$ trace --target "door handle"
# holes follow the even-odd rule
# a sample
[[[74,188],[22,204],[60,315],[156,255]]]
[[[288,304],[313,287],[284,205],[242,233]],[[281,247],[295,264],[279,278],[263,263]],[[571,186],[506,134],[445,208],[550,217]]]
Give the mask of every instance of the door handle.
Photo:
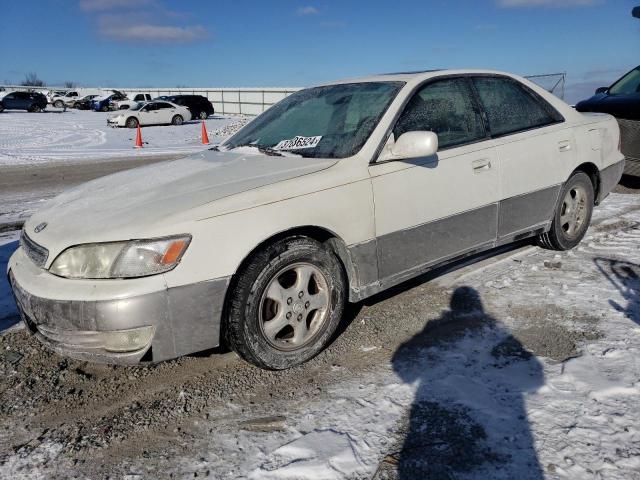
[[[472,162],[472,166],[474,173],[479,173],[490,170],[492,165],[490,159],[480,159]]]
[[[564,152],[572,150],[571,149],[571,143],[569,140],[565,140],[558,143],[558,149],[560,152]]]

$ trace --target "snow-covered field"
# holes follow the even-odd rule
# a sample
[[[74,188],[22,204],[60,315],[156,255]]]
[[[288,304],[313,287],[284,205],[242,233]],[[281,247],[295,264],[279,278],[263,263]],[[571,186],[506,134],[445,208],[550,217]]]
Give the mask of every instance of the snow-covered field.
[[[440,313],[429,312],[428,304],[435,301],[423,284],[360,315],[356,322],[369,325],[394,325],[401,337],[404,317],[415,316],[422,327],[399,345],[370,341],[349,355],[366,357],[366,366],[356,369],[346,360],[323,365],[336,378],[313,397],[307,389],[272,402],[255,398],[247,404],[229,397],[223,404],[216,403],[181,424],[182,436],[161,449],[161,454],[117,462],[118,473],[127,472],[128,478],[187,477],[274,479],[513,479],[640,479],[640,197],[613,193],[595,212],[592,227],[584,241],[573,251],[558,253],[530,247],[446,274],[432,281],[449,300]],[[33,450],[20,450],[0,462],[0,476],[42,478],[74,471],[68,456],[62,456],[63,445],[43,434]],[[181,390],[175,403],[186,408],[198,398],[199,390]],[[0,308],[8,305],[5,289]],[[196,382],[194,388],[206,388],[206,382]]]
[[[49,107],[47,111],[40,113],[31,113],[20,111],[5,111],[0,116],[0,165],[30,164],[57,161],[120,158],[135,155],[165,155],[197,152],[204,148],[201,144],[201,130],[200,121],[189,121],[180,126],[154,126],[142,128],[143,149],[134,150],[136,130],[132,129],[107,127],[106,120],[113,113],[73,110],[64,111]],[[216,131],[235,121],[237,117],[214,115],[205,122],[212,142],[220,140],[220,136],[216,135]]]

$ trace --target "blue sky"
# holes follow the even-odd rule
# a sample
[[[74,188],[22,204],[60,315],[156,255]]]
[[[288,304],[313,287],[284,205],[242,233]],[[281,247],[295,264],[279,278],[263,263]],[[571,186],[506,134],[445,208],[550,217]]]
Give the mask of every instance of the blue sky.
[[[0,36],[0,82],[21,82],[26,72],[35,72],[50,85],[68,80],[85,85],[116,86],[304,86],[333,79],[382,72],[455,67],[493,68],[523,74],[567,71],[567,95],[570,102],[591,93],[595,86],[606,85],[626,71],[640,63],[640,20],[632,17],[630,11],[640,0],[473,0],[317,1],[265,0],[261,1],[85,0],[3,0]]]

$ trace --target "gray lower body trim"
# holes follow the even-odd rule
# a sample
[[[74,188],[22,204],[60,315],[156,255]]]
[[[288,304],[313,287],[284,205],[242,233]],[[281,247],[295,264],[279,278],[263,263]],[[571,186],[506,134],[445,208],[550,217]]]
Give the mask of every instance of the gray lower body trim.
[[[461,253],[480,245],[495,242],[495,229],[498,210],[498,204],[496,203],[404,230],[384,235],[378,238],[378,265],[380,278],[391,277],[414,269],[418,266],[435,263],[447,257]]]
[[[498,228],[498,239],[508,238],[530,229],[534,226],[543,223],[548,222],[553,216],[561,186],[562,185],[557,185],[530,193],[508,198],[500,202]]]
[[[598,196],[595,203],[598,204],[607,197],[619,182],[625,169],[626,160],[621,160],[621,161],[607,167],[600,171],[600,183],[598,191]]]
[[[169,289],[135,297],[102,301],[68,301],[54,300],[33,296],[20,287],[10,271],[9,277],[17,304],[27,328],[44,344],[62,355],[95,362],[133,364],[140,362],[151,348],[151,362],[165,360],[214,347],[219,344],[220,327],[224,299],[230,278],[223,278]],[[131,352],[113,352],[98,348],[88,341],[91,333],[100,332],[120,331],[145,326],[155,326],[153,338],[147,346]],[[73,338],[75,343],[69,344],[53,340],[53,338]],[[83,342],[83,333],[87,334],[87,342]],[[38,326],[46,326],[40,332]]]

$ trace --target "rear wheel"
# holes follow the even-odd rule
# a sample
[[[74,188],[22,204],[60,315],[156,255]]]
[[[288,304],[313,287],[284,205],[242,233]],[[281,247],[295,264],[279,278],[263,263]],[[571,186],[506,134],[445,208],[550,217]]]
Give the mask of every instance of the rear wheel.
[[[568,250],[574,248],[583,238],[589,226],[594,204],[594,188],[590,178],[585,172],[575,172],[569,179],[562,188],[550,230],[539,237],[539,242],[543,247],[554,250]]]
[[[2,103],[0,103],[0,112],[3,112],[4,111],[4,107]]]
[[[252,258],[239,274],[237,282],[230,295],[224,332],[226,343],[244,359],[262,368],[277,370],[289,368],[311,359],[321,351],[331,338],[341,318],[346,301],[346,281],[342,267],[335,254],[315,240],[304,237],[290,237],[271,244]]]
[[[208,118],[208,116],[207,112],[203,111],[201,111],[199,115],[199,118],[203,120],[204,120]]]
[[[129,117],[126,121],[125,123],[126,127],[131,128],[136,128],[139,124],[137,118],[133,117]]]
[[[62,108],[64,105],[64,103],[60,100],[58,100],[54,102],[54,107],[58,108]]]
[[[100,110],[103,112],[108,112],[109,110],[109,109],[108,105],[103,105]]]
[[[175,115],[172,119],[172,125],[182,125],[184,120],[182,116],[180,115]]]

